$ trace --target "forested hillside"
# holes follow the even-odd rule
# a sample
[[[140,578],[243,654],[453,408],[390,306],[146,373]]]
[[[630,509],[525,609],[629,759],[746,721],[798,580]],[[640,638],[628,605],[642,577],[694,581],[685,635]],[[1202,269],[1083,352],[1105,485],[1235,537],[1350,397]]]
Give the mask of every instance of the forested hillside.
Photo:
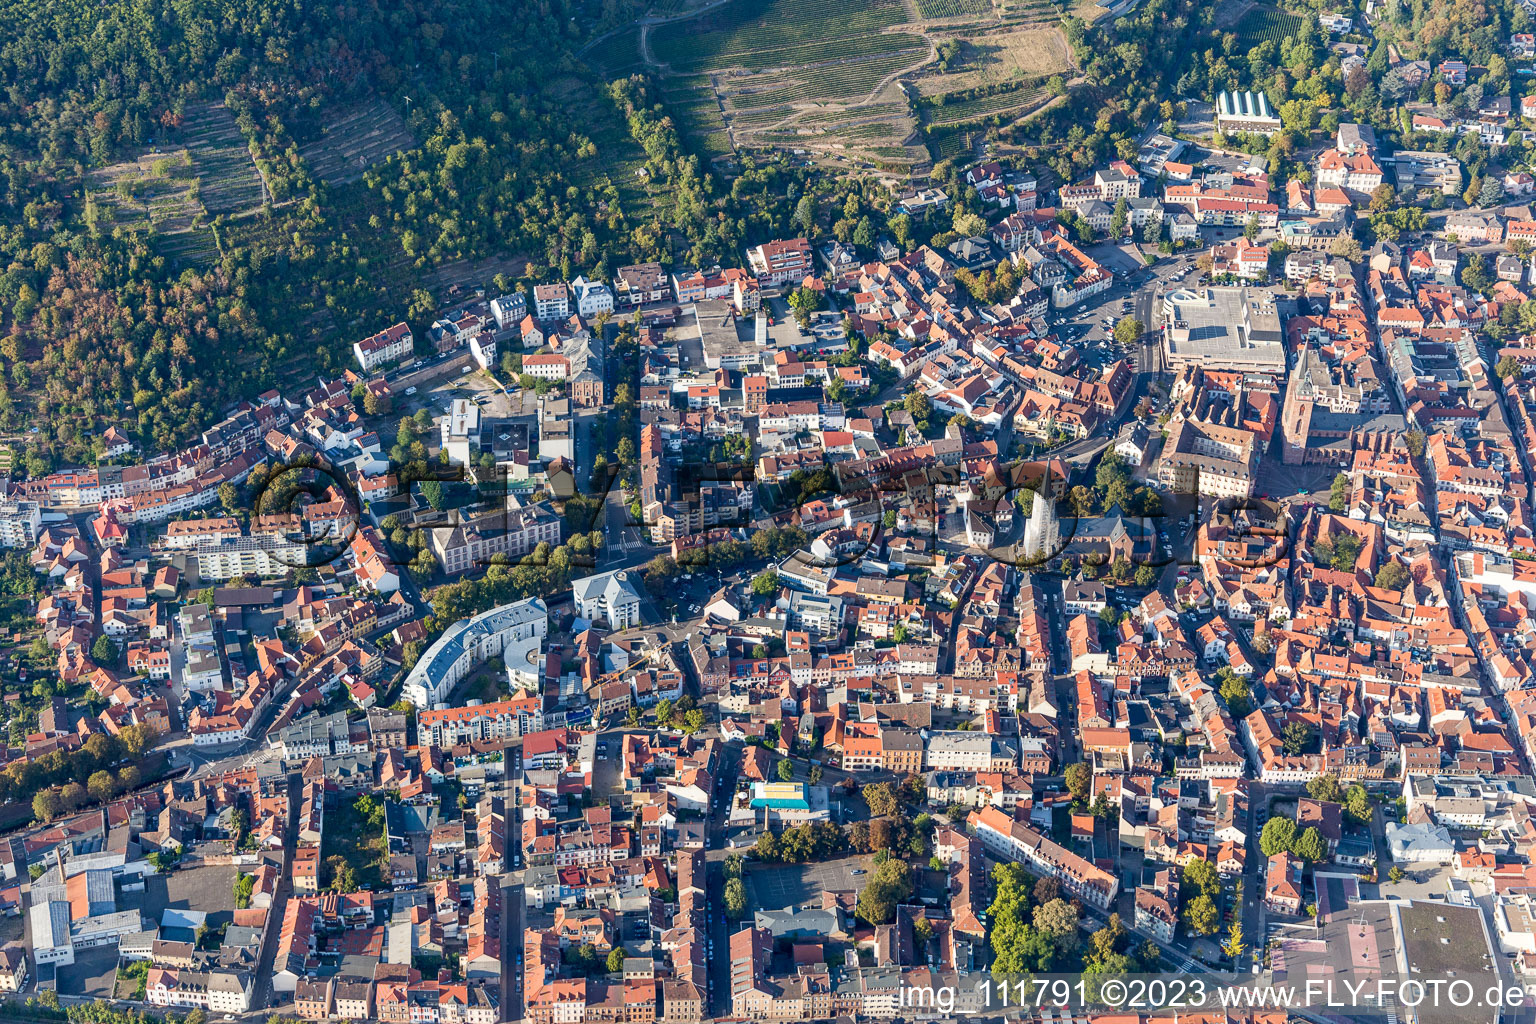
[[[571,56],[578,38],[634,16],[624,3],[584,4],[556,0],[508,6],[477,0],[305,4],[288,0],[174,0],[170,3],[11,0],[0,13],[0,343],[0,433],[48,424],[29,440],[31,469],[90,454],[90,432],[119,421],[152,445],[172,445],[203,427],[230,397],[340,366],[351,338],[384,320],[429,312],[438,303],[443,264],[514,255],[563,268],[591,269],[608,241],[658,249],[665,234],[622,206],[638,190],[606,172],[619,160],[646,161],[605,85]],[[336,124],[358,112],[393,125],[405,152],[358,157],[356,170],[327,151],[346,142]],[[312,168],[323,155],[335,177],[329,182]]]
[[[1406,57],[1437,61],[1455,56],[1480,65],[1501,51],[1509,32],[1530,32],[1530,20],[1521,4],[1496,0],[1402,0],[1385,6],[1376,24],[1376,37],[1395,44]]]
[[[619,0],[535,0],[510,6],[485,0],[339,2],[308,4],[291,0],[127,0],[106,4],[77,0],[8,0],[0,5],[0,131],[7,142],[59,161],[91,154],[103,160],[123,145],[141,145],[180,116],[188,102],[232,88],[247,89],[291,112],[318,112],[322,103],[359,91],[378,90],[390,95],[415,87],[447,103],[502,85],[515,85],[524,71],[540,75],[556,64],[571,43],[635,16],[635,5]]]

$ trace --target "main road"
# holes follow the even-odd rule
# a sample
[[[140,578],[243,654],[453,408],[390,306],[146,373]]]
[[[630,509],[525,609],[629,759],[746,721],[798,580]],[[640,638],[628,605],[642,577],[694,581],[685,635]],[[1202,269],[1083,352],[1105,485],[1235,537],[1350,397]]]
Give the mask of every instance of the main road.
[[[731,1011],[729,937],[724,911],[724,871],[726,826],[740,768],[740,748],[733,744],[722,744],[722,763],[712,800],[706,835],[706,885],[708,897],[708,921],[706,930],[710,947],[708,962],[709,990],[706,1001],[711,1017],[726,1017]]]

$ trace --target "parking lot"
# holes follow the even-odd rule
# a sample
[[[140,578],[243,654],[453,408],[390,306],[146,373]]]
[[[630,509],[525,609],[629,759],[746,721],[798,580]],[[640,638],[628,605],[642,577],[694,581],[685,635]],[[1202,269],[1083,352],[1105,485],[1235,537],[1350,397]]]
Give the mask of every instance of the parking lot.
[[[1178,120],[1178,130],[1181,136],[1187,137],[1200,136],[1210,136],[1214,131],[1214,121],[1215,109],[1211,103],[1193,100],[1185,100],[1186,115]],[[1192,162],[1192,156],[1186,153],[1182,158],[1185,162]]]
[[[725,575],[714,568],[704,566],[695,568],[674,580],[668,595],[678,606],[678,619],[692,618],[702,614],[703,608],[713,594],[721,588]]]
[[[1391,882],[1386,877],[1391,865],[1383,866],[1378,886],[1361,883],[1362,896],[1374,895],[1371,890],[1378,889],[1381,896],[1399,899],[1427,900],[1432,899],[1444,899],[1447,894],[1450,880],[1456,876],[1452,865],[1406,864],[1401,866],[1405,874],[1401,881]]]
[[[859,855],[816,864],[783,865],[755,868],[746,872],[745,881],[748,890],[749,906],[761,909],[780,909],[818,903],[821,891],[858,891],[868,880],[868,871],[872,870],[872,856]]]
[[[439,417],[454,398],[473,400],[480,408],[482,416],[495,417],[536,416],[538,407],[536,393],[512,386],[509,394],[485,372],[470,367],[468,372],[446,375],[438,381],[415,386],[410,394],[402,392],[395,395],[391,414],[383,419],[391,424],[400,417],[424,408]]]
[[[1126,275],[1143,268],[1144,264],[1141,258],[1135,251],[1135,246],[1129,243],[1102,242],[1086,246],[1085,250],[1090,257],[1117,275]]]
[[[113,997],[118,959],[117,945],[112,944],[76,951],[75,963],[57,968],[57,991],[64,994],[111,999]]]
[[[593,795],[602,799],[621,792],[623,730],[599,734],[599,747],[595,764],[592,791]]]
[[[215,927],[232,918],[233,884],[238,870],[232,866],[204,866],[148,876],[144,893],[139,896],[141,911],[147,927],[157,927],[165,909],[189,910],[208,914],[209,925]]]
[[[1091,365],[1100,366],[1135,353],[1141,347],[1137,343],[1128,348],[1123,348],[1113,341],[1113,327],[1122,317],[1135,315],[1134,304],[1131,296],[1117,290],[1098,298],[1098,302],[1062,312],[1052,317],[1053,327],[1060,339],[1077,347],[1085,362]]]

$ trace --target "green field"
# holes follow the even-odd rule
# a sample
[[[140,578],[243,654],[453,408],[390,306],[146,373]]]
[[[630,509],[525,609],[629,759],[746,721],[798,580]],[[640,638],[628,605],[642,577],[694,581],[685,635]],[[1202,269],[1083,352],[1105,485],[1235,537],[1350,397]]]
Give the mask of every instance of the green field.
[[[543,98],[569,111],[572,128],[592,140],[601,158],[582,162],[570,170],[573,182],[600,192],[612,185],[624,207],[637,212],[651,203],[649,189],[634,173],[646,163],[645,153],[629,133],[622,114],[591,82],[573,76],[563,76],[549,79],[544,85]]]
[[[1052,0],[1012,0],[1002,5],[1001,20],[1006,23],[1022,25],[1055,22],[1061,17],[1062,9]]]
[[[898,142],[905,137],[904,129],[889,121],[876,121],[872,122],[845,125],[838,129],[838,134],[844,138],[864,141],[879,140]]]
[[[917,11],[920,18],[928,20],[936,20],[967,16],[988,15],[993,13],[991,0],[916,0]]]
[[[846,99],[859,100],[865,97],[888,76],[918,61],[925,51],[917,49],[799,71],[793,79],[771,80],[767,87],[747,92],[753,86],[747,85],[727,98],[736,109],[749,109],[808,100],[817,101]]]
[[[301,147],[301,153],[315,174],[331,185],[343,184],[360,179],[368,168],[379,164],[394,154],[414,149],[418,142],[399,113],[382,99],[376,97],[359,104],[328,112],[320,136]]]
[[[708,101],[713,102],[715,98],[715,91],[708,76],[703,74],[685,77],[669,77],[662,84],[667,106]]]
[[[583,55],[588,64],[607,78],[616,78],[643,68],[643,60],[640,48],[640,27],[635,25],[594,46]]]
[[[716,157],[729,155],[734,152],[728,133],[723,130],[697,133],[693,136],[695,149],[705,158],[712,159]]]
[[[680,124],[709,123],[719,124],[720,120],[718,104],[714,98],[702,100],[673,102],[668,98],[667,107],[669,115]]]
[[[265,190],[260,176],[252,160],[247,142],[228,109],[221,103],[189,106],[176,137],[191,153],[194,175],[199,179],[201,203],[211,213],[237,213],[261,207],[265,197]]]
[[[804,75],[812,94],[818,97],[860,98],[876,87],[884,78],[920,60],[926,51],[920,48],[889,53],[856,61],[807,70]]]
[[[910,135],[916,127],[904,99],[891,81],[926,62],[930,48],[925,38],[900,30],[913,15],[905,0],[729,0],[699,17],[650,28],[646,53],[656,61],[669,113],[694,146],[710,154],[727,152],[732,145],[741,150],[786,147],[841,159],[877,159],[870,151],[875,144],[895,152],[877,157],[882,161],[899,152],[909,164],[926,159],[922,149],[892,146]],[[990,11],[991,0],[920,0],[930,17]]]
[[[666,24],[651,33],[650,46],[655,58],[677,73],[735,66],[753,70],[846,60],[924,46],[921,37],[904,34],[883,34],[883,29],[905,22],[907,12],[901,0],[872,0],[866,4],[857,0],[732,0],[701,18]]]
[[[948,102],[941,106],[936,104],[924,105],[925,120],[934,125],[959,125],[984,120],[994,115],[1026,106],[1038,98],[1040,87],[1038,81],[1024,80],[1012,87],[995,93],[959,102]]]
[[[697,75],[684,78],[670,78],[663,81],[663,98],[669,114],[685,136],[689,137],[697,151],[710,158],[731,152],[730,140],[725,130],[719,107],[719,102],[707,75]]]
[[[900,142],[905,136],[905,128],[888,121],[876,121],[867,123],[833,124],[814,126],[806,124],[802,126],[806,130],[826,132],[844,140],[860,143],[860,148],[876,148],[871,143],[878,143],[887,146]],[[755,140],[793,144],[798,140],[803,141],[804,137],[800,132],[789,130],[779,131],[763,131],[754,135]]]
[[[1243,52],[1266,41],[1272,41],[1278,44],[1297,35],[1304,23],[1302,18],[1273,7],[1255,7],[1242,17],[1235,29],[1239,42],[1239,49]]]
[[[217,261],[219,254],[215,237],[211,227],[204,225],[172,233],[158,234],[153,240],[156,251],[172,261],[175,266],[193,265],[203,267],[210,266]]]
[[[933,160],[937,161],[970,152],[974,142],[983,136],[984,132],[980,129],[951,127],[944,126],[927,132],[927,146]]]

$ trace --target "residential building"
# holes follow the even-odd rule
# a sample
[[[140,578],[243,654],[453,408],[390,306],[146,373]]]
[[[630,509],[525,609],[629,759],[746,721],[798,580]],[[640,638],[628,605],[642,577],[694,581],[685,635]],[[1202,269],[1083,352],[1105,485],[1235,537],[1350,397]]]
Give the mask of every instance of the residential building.
[[[371,373],[386,365],[403,361],[413,353],[414,339],[409,327],[405,322],[400,322],[372,336],[354,343],[353,351],[358,364],[365,373]]]
[[[778,287],[791,284],[797,285],[807,277],[814,274],[813,250],[805,237],[786,240],[777,240],[763,243],[747,251],[748,262],[753,274],[765,287]]]
[[[642,596],[636,586],[633,571],[621,569],[571,581],[577,614],[594,622],[601,622],[613,630],[629,629],[640,624]]]
[[[601,281],[591,281],[578,275],[569,285],[576,302],[576,313],[583,318],[592,318],[604,313],[612,313],[615,307],[615,300],[612,290]]]
[[[662,301],[669,297],[669,277],[660,263],[644,263],[620,267],[615,274],[614,288],[616,305],[631,307]]]
[[[491,657],[501,657],[510,671],[515,667],[521,671],[533,665],[548,629],[548,611],[542,599],[530,598],[489,610],[471,618],[453,623],[423,655],[407,675],[402,691],[403,697],[420,709],[428,709],[442,702],[465,675]]]
[[[29,548],[36,543],[40,534],[42,519],[41,509],[37,502],[23,499],[0,499],[0,548]]]
[[[570,301],[570,290],[564,282],[537,285],[534,289],[534,316],[541,321],[563,320],[571,316]]]

